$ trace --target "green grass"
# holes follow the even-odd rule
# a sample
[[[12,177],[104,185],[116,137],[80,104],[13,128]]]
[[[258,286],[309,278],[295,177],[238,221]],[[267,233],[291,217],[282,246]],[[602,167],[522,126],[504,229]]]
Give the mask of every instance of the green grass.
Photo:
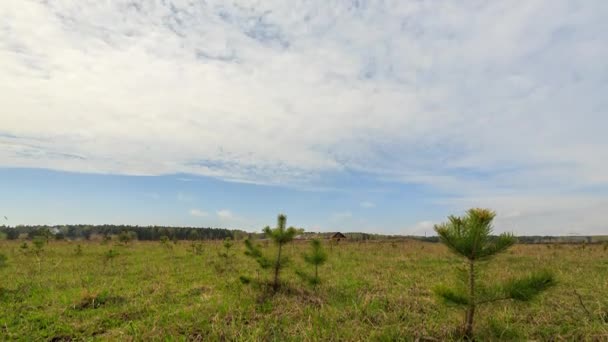
[[[449,340],[459,338],[455,333],[464,318],[461,310],[444,306],[431,291],[438,283],[448,284],[457,277],[453,269],[461,263],[441,245],[409,241],[380,243],[341,243],[328,249],[329,260],[319,271],[322,283],[315,290],[301,282],[294,271],[295,267],[311,271],[300,256],[309,246],[303,243],[288,244],[284,250],[293,262],[282,274],[284,283],[281,291],[274,296],[266,293],[254,284],[242,284],[238,276],[245,275],[254,280],[270,279],[270,273],[257,273],[257,264],[245,256],[243,242],[235,242],[233,262],[224,264],[218,254],[222,249],[222,242],[204,242],[202,255],[193,254],[189,242],[183,241],[169,249],[158,242],[134,242],[131,246],[103,245],[98,242],[82,242],[82,255],[76,255],[76,242],[52,242],[45,247],[39,262],[35,255],[23,253],[19,242],[1,241],[0,251],[8,257],[6,268],[0,270],[0,340],[243,340],[309,341],[314,340]],[[484,278],[504,279],[542,268],[554,269],[559,284],[531,303],[500,302],[495,305],[481,307],[477,315],[476,334],[479,340],[608,340],[608,254],[600,245],[546,247],[542,245],[517,245],[484,268]],[[111,248],[119,254],[109,258],[105,257]],[[581,305],[575,291],[579,294],[589,313]]]

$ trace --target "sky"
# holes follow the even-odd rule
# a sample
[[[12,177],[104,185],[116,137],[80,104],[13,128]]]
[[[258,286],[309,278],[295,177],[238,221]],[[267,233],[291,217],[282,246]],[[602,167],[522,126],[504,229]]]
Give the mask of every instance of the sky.
[[[433,225],[476,206],[496,210],[495,230],[524,235],[608,234],[608,180],[608,2],[603,0],[449,1],[344,1],[45,0],[0,0],[0,212],[6,224],[123,223],[228,227],[256,231],[275,222],[277,213],[286,212],[289,224],[312,231],[357,231],[390,234],[433,234]]]

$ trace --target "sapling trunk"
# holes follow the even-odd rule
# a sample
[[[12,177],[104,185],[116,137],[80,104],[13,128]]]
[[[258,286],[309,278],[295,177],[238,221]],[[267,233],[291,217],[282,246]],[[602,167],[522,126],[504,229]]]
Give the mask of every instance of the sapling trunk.
[[[273,289],[276,291],[278,289],[279,285],[279,279],[280,265],[282,249],[282,244],[279,244],[278,249],[277,259],[275,265],[274,280],[273,285]]]
[[[469,301],[466,313],[465,333],[466,339],[471,339],[473,335],[474,318],[476,302],[475,289],[475,274],[474,261],[469,259],[469,290]]]

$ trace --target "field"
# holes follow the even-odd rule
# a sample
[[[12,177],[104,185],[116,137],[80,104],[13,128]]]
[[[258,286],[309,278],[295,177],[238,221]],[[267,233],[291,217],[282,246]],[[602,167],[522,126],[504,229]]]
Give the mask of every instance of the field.
[[[286,341],[337,340],[344,341],[367,340],[457,340],[456,330],[463,320],[463,310],[446,306],[435,297],[432,290],[437,284],[454,282],[455,268],[462,262],[440,244],[411,241],[325,244],[330,259],[319,271],[322,282],[316,289],[304,284],[295,274],[294,269],[309,269],[300,256],[309,246],[302,241],[285,246],[292,263],[281,274],[284,284],[278,294],[272,295],[253,284],[243,284],[239,277],[243,275],[254,279],[270,279],[269,272],[257,272],[257,264],[245,256],[243,242],[236,241],[228,260],[217,255],[222,249],[222,242],[203,242],[201,255],[194,253],[190,243],[133,242],[126,247],[115,243],[50,241],[37,258],[30,243],[27,252],[21,249],[22,242],[0,241],[0,251],[7,256],[7,267],[0,269],[0,340],[168,340],[267,340]],[[477,317],[476,336],[480,340],[608,340],[608,252],[600,245],[517,245],[484,266],[484,279],[501,279],[541,268],[553,269],[559,284],[532,302],[525,304],[506,301],[480,307]],[[275,247],[270,244],[263,248],[269,251]],[[83,253],[75,252],[79,243]]]

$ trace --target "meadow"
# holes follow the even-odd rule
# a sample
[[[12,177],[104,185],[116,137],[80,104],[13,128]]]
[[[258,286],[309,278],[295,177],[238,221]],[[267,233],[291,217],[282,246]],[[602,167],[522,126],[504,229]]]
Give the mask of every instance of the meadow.
[[[274,294],[242,279],[264,280],[270,278],[270,273],[259,271],[256,262],[244,255],[245,248],[242,241],[235,241],[227,257],[218,255],[223,252],[222,241],[203,241],[197,251],[189,241],[169,242],[138,242],[50,241],[37,256],[30,241],[27,249],[21,248],[23,241],[0,241],[0,250],[7,258],[7,267],[0,269],[0,340],[57,341],[84,340],[177,340],[212,341],[226,340],[307,341],[319,340],[342,341],[374,340],[381,341],[406,340],[432,341],[458,340],[457,330],[463,321],[463,310],[444,305],[431,290],[439,284],[450,284],[457,276],[455,271],[463,262],[438,243],[404,240],[380,242],[361,242],[343,241],[337,244],[322,243],[328,254],[327,263],[319,268],[320,284],[315,287],[306,284],[295,274],[295,270],[311,270],[300,257],[309,247],[305,241],[295,241],[285,246],[284,251],[291,263],[281,272],[282,287]],[[528,245],[518,244],[483,266],[483,279],[504,279],[542,268],[553,270],[558,284],[530,303],[498,302],[477,309],[476,340],[551,340],[608,341],[608,251],[601,245]],[[262,242],[262,250],[277,248],[271,243]]]

